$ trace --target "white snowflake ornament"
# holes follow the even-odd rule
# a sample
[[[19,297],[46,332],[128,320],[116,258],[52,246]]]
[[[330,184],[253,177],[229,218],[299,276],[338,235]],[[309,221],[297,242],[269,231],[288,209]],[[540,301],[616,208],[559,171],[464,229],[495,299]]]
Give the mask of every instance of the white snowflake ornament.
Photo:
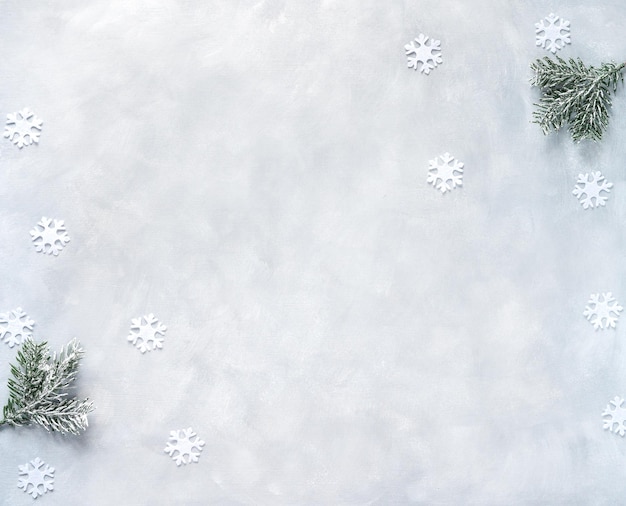
[[[623,405],[625,400],[617,395],[607,406],[605,410],[602,414],[603,420],[603,428],[618,434],[623,437],[626,432],[626,409]]]
[[[30,232],[36,251],[46,254],[57,256],[60,252],[70,240],[65,228],[64,221],[43,217]]]
[[[26,464],[19,466],[19,475],[24,477],[19,479],[17,487],[29,494],[35,499],[49,491],[53,491],[54,487],[54,468],[49,466],[38,457]]]
[[[592,171],[591,173],[583,174],[579,174],[576,185],[572,193],[578,198],[584,209],[594,208],[602,206],[605,206],[610,190],[613,186],[613,183],[607,182],[605,178],[600,171]]]
[[[623,308],[616,300],[613,296],[611,292],[592,294],[590,298],[583,314],[593,325],[596,330],[609,328],[615,328],[617,322],[620,314]]]
[[[157,349],[162,349],[164,339],[163,337],[167,329],[152,313],[131,320],[131,329],[130,334],[127,339],[143,353]]]
[[[536,30],[536,45],[544,48],[554,54],[565,46],[565,44],[570,44],[570,22],[563,19],[552,13],[535,24]]]
[[[32,331],[35,322],[28,318],[27,314],[23,311],[21,307],[19,307],[6,313],[0,314],[0,340],[2,340],[10,347],[21,344],[26,339],[32,337]]]
[[[5,127],[4,136],[20,148],[39,142],[39,137],[43,122],[38,118],[27,107],[20,111],[13,113],[7,114],[7,123]]]
[[[446,152],[441,156],[429,161],[429,173],[426,182],[431,184],[437,189],[444,193],[462,185],[463,171],[464,164],[455,159],[453,156]]]
[[[405,45],[406,54],[408,59],[408,68],[412,68],[428,75],[430,71],[442,63],[441,49],[439,40],[429,39],[429,37],[423,34],[421,34],[408,44]]]
[[[178,467],[182,464],[188,464],[193,462],[197,463],[203,447],[205,444],[204,440],[199,439],[195,432],[191,428],[170,431],[170,437],[164,450],[176,463]]]

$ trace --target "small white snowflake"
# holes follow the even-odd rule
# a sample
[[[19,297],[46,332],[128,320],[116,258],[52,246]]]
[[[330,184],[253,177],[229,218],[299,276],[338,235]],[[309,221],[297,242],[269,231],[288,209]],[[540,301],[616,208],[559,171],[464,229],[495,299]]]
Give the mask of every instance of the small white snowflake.
[[[60,252],[70,240],[65,228],[63,220],[50,219],[46,217],[43,217],[30,232],[37,252],[57,256]]]
[[[572,193],[578,198],[584,209],[593,208],[605,205],[609,195],[601,194],[600,192],[610,193],[610,189],[613,187],[613,183],[608,183],[600,171],[592,171],[591,173],[583,174],[579,174],[576,185]]]
[[[26,339],[32,337],[33,326],[35,322],[29,319],[27,315],[22,309],[23,308],[19,307],[6,313],[0,314],[0,340],[2,340],[10,347],[21,344]]]
[[[593,325],[596,330],[610,328],[615,328],[618,319],[623,307],[618,304],[611,292],[591,294],[590,298],[583,314]]]
[[[429,173],[426,182],[431,184],[443,193],[449,191],[458,186],[462,186],[463,170],[464,164],[455,159],[453,156],[446,152],[441,156],[429,161]]]
[[[429,37],[423,34],[421,34],[408,44],[405,45],[406,54],[408,58],[408,68],[412,68],[428,75],[437,65],[442,63],[442,58],[440,44],[439,40],[429,39]]]
[[[38,457],[26,464],[19,466],[19,475],[24,477],[20,478],[17,486],[25,492],[29,494],[35,499],[47,492],[54,490],[54,468],[47,465]]]
[[[536,30],[536,45],[544,48],[554,54],[565,46],[565,44],[570,44],[570,22],[563,19],[552,13],[535,24]]]
[[[7,114],[7,124],[5,127],[4,137],[8,139],[19,147],[20,149],[33,143],[38,143],[43,121],[38,118],[27,107],[20,111],[13,113]]]
[[[602,414],[602,417],[610,417],[603,419],[603,428],[618,434],[623,437],[626,432],[626,408],[623,407],[624,399],[618,396],[616,396],[607,406],[605,410]]]
[[[160,323],[156,317],[151,313],[131,320],[131,332],[127,339],[143,353],[157,349],[162,349],[164,340],[163,337],[167,327]]]
[[[198,438],[196,434],[191,428],[170,431],[170,437],[164,450],[176,463],[178,467],[182,464],[188,464],[192,462],[198,462],[200,454],[205,442]]]

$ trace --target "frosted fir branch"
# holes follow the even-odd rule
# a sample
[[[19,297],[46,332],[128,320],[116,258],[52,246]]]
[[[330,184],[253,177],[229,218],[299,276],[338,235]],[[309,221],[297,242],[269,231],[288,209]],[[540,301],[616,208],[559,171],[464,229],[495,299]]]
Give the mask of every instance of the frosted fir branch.
[[[17,355],[17,365],[10,365],[12,377],[8,380],[9,398],[3,409],[3,418],[0,422],[0,426],[5,425],[20,426],[34,424],[40,425],[49,431],[78,434],[89,426],[87,416],[94,408],[92,402],[87,399],[81,400],[67,397],[77,375],[79,363],[84,352],[75,339],[59,352],[51,356],[46,342],[36,343],[31,339],[26,339]]]
[[[619,81],[623,81],[623,70],[626,64],[603,63],[599,67],[587,66],[579,59],[567,61],[557,56],[555,61],[548,57],[537,60],[530,65],[534,74],[530,81],[532,86],[539,87],[542,93],[539,103],[533,104],[538,108],[533,114],[533,122],[539,124],[546,135],[552,130],[558,130],[568,124],[572,139],[577,142],[585,138],[600,141],[609,123],[609,111],[612,105],[612,93],[616,92]]]

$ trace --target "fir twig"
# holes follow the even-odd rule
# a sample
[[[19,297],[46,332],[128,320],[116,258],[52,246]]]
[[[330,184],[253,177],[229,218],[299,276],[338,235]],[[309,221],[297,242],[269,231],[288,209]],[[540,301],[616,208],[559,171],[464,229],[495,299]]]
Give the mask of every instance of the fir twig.
[[[585,66],[580,59],[567,61],[557,56],[555,61],[547,57],[535,61],[530,65],[534,75],[531,79],[531,85],[539,87],[542,92],[542,96],[533,115],[533,122],[539,124],[546,135],[552,130],[558,130],[568,123],[572,139],[577,142],[586,138],[599,141],[608,125],[609,113],[612,103],[611,94],[615,92],[619,81],[623,81],[622,73],[626,64],[617,65],[612,63],[604,63],[599,67]]]
[[[79,363],[84,351],[74,339],[58,353],[54,353],[52,358],[46,342],[36,343],[29,338],[23,342],[21,350],[17,354],[17,365],[11,365],[11,377],[8,382],[9,398],[3,409],[3,418],[0,422],[0,426],[7,425],[19,426],[33,424],[41,425],[49,431],[57,431],[63,433],[79,434],[81,430],[86,430],[88,423],[87,414],[94,409],[92,402],[87,399],[81,400],[69,398],[68,394],[77,375]]]

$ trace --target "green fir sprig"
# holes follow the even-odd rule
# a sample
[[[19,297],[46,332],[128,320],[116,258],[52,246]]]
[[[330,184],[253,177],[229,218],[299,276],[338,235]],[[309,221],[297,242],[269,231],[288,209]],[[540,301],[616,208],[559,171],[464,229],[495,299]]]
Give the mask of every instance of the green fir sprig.
[[[49,431],[55,431],[63,433],[78,434],[88,426],[87,414],[94,410],[92,402],[87,399],[79,400],[68,396],[77,375],[79,364],[83,351],[75,339],[59,352],[52,355],[46,342],[35,343],[32,339],[26,339],[17,355],[17,365],[10,365],[12,377],[8,380],[9,398],[3,409],[3,418],[0,422],[0,426],[5,425],[19,426],[37,424]]]
[[[541,88],[542,96],[533,115],[533,122],[539,124],[546,135],[552,130],[559,130],[567,123],[574,142],[584,139],[600,140],[609,123],[609,110],[612,104],[612,95],[617,89],[618,82],[623,80],[623,70],[626,64],[603,63],[599,67],[587,66],[579,59],[567,61],[557,56],[556,61],[546,57],[537,60],[530,65],[534,74],[531,80],[531,85]]]

